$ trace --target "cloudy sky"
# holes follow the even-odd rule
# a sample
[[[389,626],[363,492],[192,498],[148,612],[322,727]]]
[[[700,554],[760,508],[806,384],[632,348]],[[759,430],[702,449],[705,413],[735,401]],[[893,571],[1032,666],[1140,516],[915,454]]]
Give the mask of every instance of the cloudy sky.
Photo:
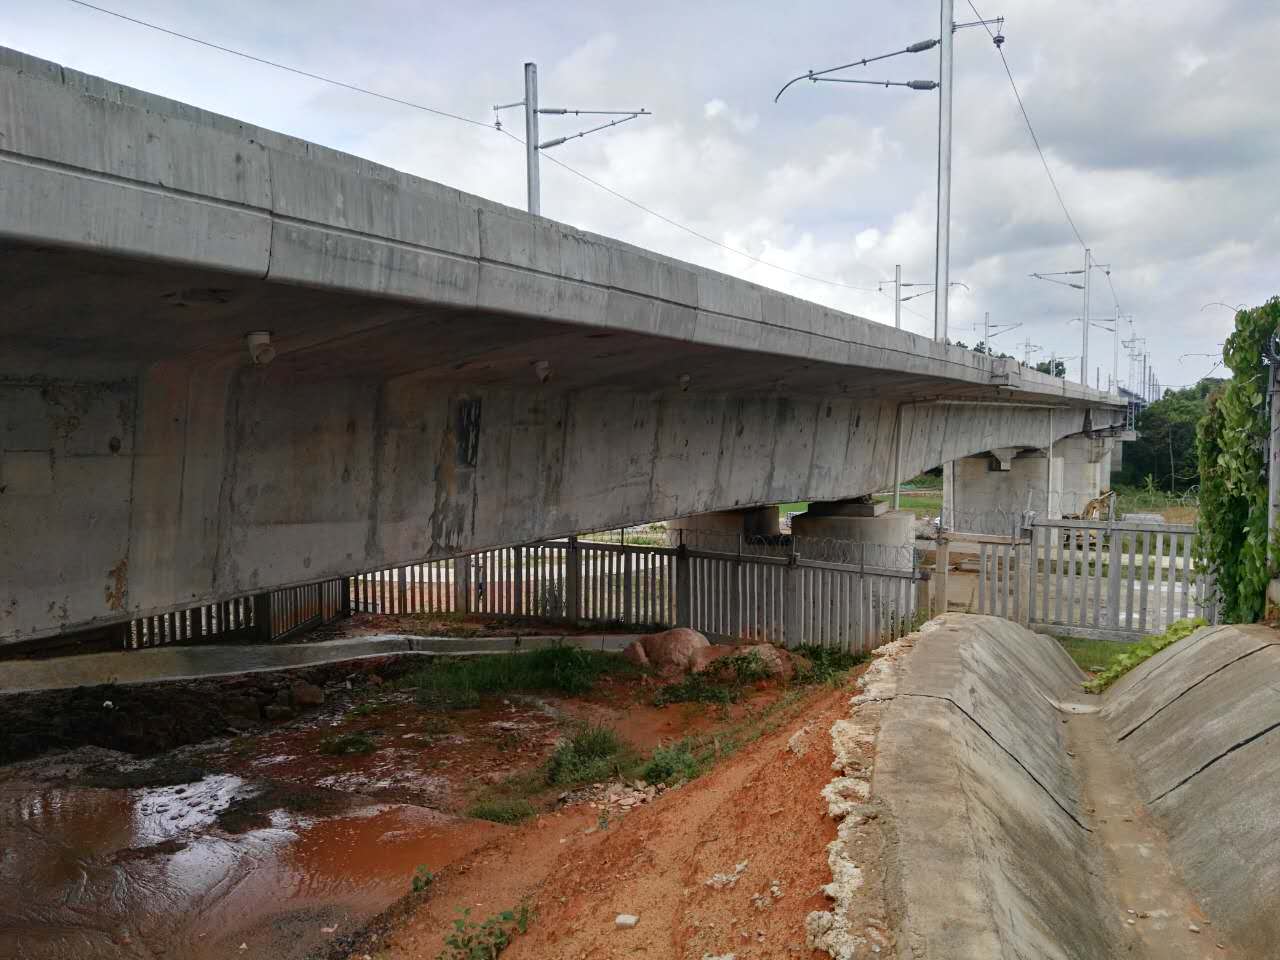
[[[933,271],[937,93],[837,84],[797,84],[775,105],[776,89],[795,74],[890,51],[938,34],[937,0],[544,1],[448,3],[425,0],[100,0],[102,6],[228,46],[488,123],[493,104],[522,98],[522,62],[539,63],[542,105],[601,109],[648,108],[655,115],[554,149],[556,158],[691,229],[811,280],[757,263],[680,230],[543,161],[543,214],[890,324],[892,296],[875,290],[902,263],[905,281],[930,281]],[[1231,312],[1210,302],[1255,304],[1280,290],[1280,124],[1273,98],[1280,87],[1280,5],[1271,0],[1002,0],[974,0],[985,17],[1005,16],[1005,53],[1071,215],[1100,263],[1110,263],[1116,295],[1165,385],[1191,383],[1211,369],[1214,359],[1183,354],[1214,353],[1231,327]],[[6,0],[0,43],[102,76],[334,147],[515,206],[524,206],[524,148],[490,129],[436,117],[232,57],[59,0]],[[993,342],[1021,359],[1029,338],[1033,360],[1080,354],[1080,292],[1027,278],[1030,272],[1079,269],[1084,256],[1055,198],[989,36],[975,27],[956,35],[952,277],[969,285],[953,293],[951,336],[973,344],[988,310],[993,324],[1022,323]],[[936,77],[937,50],[849,72],[849,76],[901,80]],[[1112,372],[1111,332],[1092,331],[1089,381]],[[927,294],[904,304],[904,327],[931,334],[933,301]],[[1104,275],[1097,273],[1092,314],[1109,318],[1116,308]],[[581,129],[581,119],[543,118],[543,138]],[[957,0],[956,20],[975,19],[967,0]],[[522,134],[517,111],[506,122]],[[1120,380],[1130,364],[1121,348]]]

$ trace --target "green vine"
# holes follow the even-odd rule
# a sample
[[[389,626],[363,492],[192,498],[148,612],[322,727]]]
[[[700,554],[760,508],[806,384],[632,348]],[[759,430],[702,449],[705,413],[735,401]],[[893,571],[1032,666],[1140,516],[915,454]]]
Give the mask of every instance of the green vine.
[[[1254,622],[1264,613],[1266,589],[1280,551],[1267,543],[1267,478],[1266,443],[1269,426],[1267,395],[1269,368],[1264,362],[1264,349],[1280,324],[1280,298],[1272,298],[1265,305],[1236,313],[1236,328],[1224,345],[1223,358],[1233,377],[1209,396],[1206,414],[1197,427],[1197,453],[1201,476],[1200,499],[1196,553],[1200,562],[1215,573],[1222,606],[1222,618],[1228,622]]]

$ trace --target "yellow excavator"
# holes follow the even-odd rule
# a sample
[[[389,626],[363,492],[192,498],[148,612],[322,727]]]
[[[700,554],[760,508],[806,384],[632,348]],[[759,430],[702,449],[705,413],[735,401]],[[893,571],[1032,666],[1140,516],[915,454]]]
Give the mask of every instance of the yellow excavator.
[[[1108,490],[1088,501],[1077,515],[1064,514],[1062,519],[1077,520],[1096,520],[1100,521],[1114,518],[1115,501],[1116,495],[1115,490]],[[1086,530],[1064,530],[1064,546],[1069,545],[1071,535],[1075,533],[1077,546],[1084,546]],[[1089,546],[1097,546],[1097,533],[1088,530]]]

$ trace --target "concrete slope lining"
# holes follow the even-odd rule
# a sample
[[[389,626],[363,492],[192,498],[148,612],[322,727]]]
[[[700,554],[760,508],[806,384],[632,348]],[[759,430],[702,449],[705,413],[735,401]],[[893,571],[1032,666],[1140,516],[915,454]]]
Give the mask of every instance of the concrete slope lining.
[[[1056,644],[1051,647],[1010,632],[1011,622],[995,617],[969,616],[957,623],[945,622],[930,646],[931,651],[945,639],[955,643],[947,656],[932,655],[927,658],[913,658],[902,686],[901,695],[929,696],[948,701],[979,727],[1050,794],[1068,816],[1079,823],[1079,792],[1069,768],[1061,762],[1066,748],[1057,703],[1078,697],[1080,672]],[[1046,731],[1044,736],[1026,736],[1026,729]]]
[[[995,618],[950,614],[940,619],[942,626],[921,637],[903,669],[898,694],[886,710],[879,741],[873,791],[889,809],[896,836],[887,863],[898,905],[897,925],[901,957],[958,960],[1001,958],[1104,958],[1118,955],[1109,927],[1097,921],[1105,908],[1094,880],[1099,871],[1096,854],[1078,814],[1079,794],[1055,703],[1072,697],[1079,675],[1056,641]]]
[[[1250,955],[1272,957],[1280,947],[1280,650],[1274,630],[1258,625],[1205,628],[1152,658],[1147,669],[1120,689],[1108,692],[1104,713],[1122,750],[1130,759],[1149,804],[1169,838],[1170,849],[1187,882],[1230,939]]]
[[[1180,670],[1183,677],[1200,677],[1194,654],[1200,646],[1212,644],[1215,654],[1225,662],[1230,658],[1230,653],[1241,652],[1249,648],[1228,626],[1215,626],[1201,629],[1159,652],[1125,674],[1109,687],[1102,709],[1103,717],[1113,724],[1134,724],[1155,706],[1146,700],[1154,691],[1183,689],[1190,683],[1178,680]],[[1158,675],[1171,673],[1170,679],[1161,679],[1158,686],[1152,687],[1147,683]]]

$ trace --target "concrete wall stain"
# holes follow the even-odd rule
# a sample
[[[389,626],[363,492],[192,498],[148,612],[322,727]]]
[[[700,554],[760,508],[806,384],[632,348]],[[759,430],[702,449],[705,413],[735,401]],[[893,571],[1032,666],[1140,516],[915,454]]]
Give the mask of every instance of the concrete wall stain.
[[[128,557],[121,559],[108,573],[108,580],[104,589],[106,607],[112,611],[119,612],[127,610],[128,582]]]

